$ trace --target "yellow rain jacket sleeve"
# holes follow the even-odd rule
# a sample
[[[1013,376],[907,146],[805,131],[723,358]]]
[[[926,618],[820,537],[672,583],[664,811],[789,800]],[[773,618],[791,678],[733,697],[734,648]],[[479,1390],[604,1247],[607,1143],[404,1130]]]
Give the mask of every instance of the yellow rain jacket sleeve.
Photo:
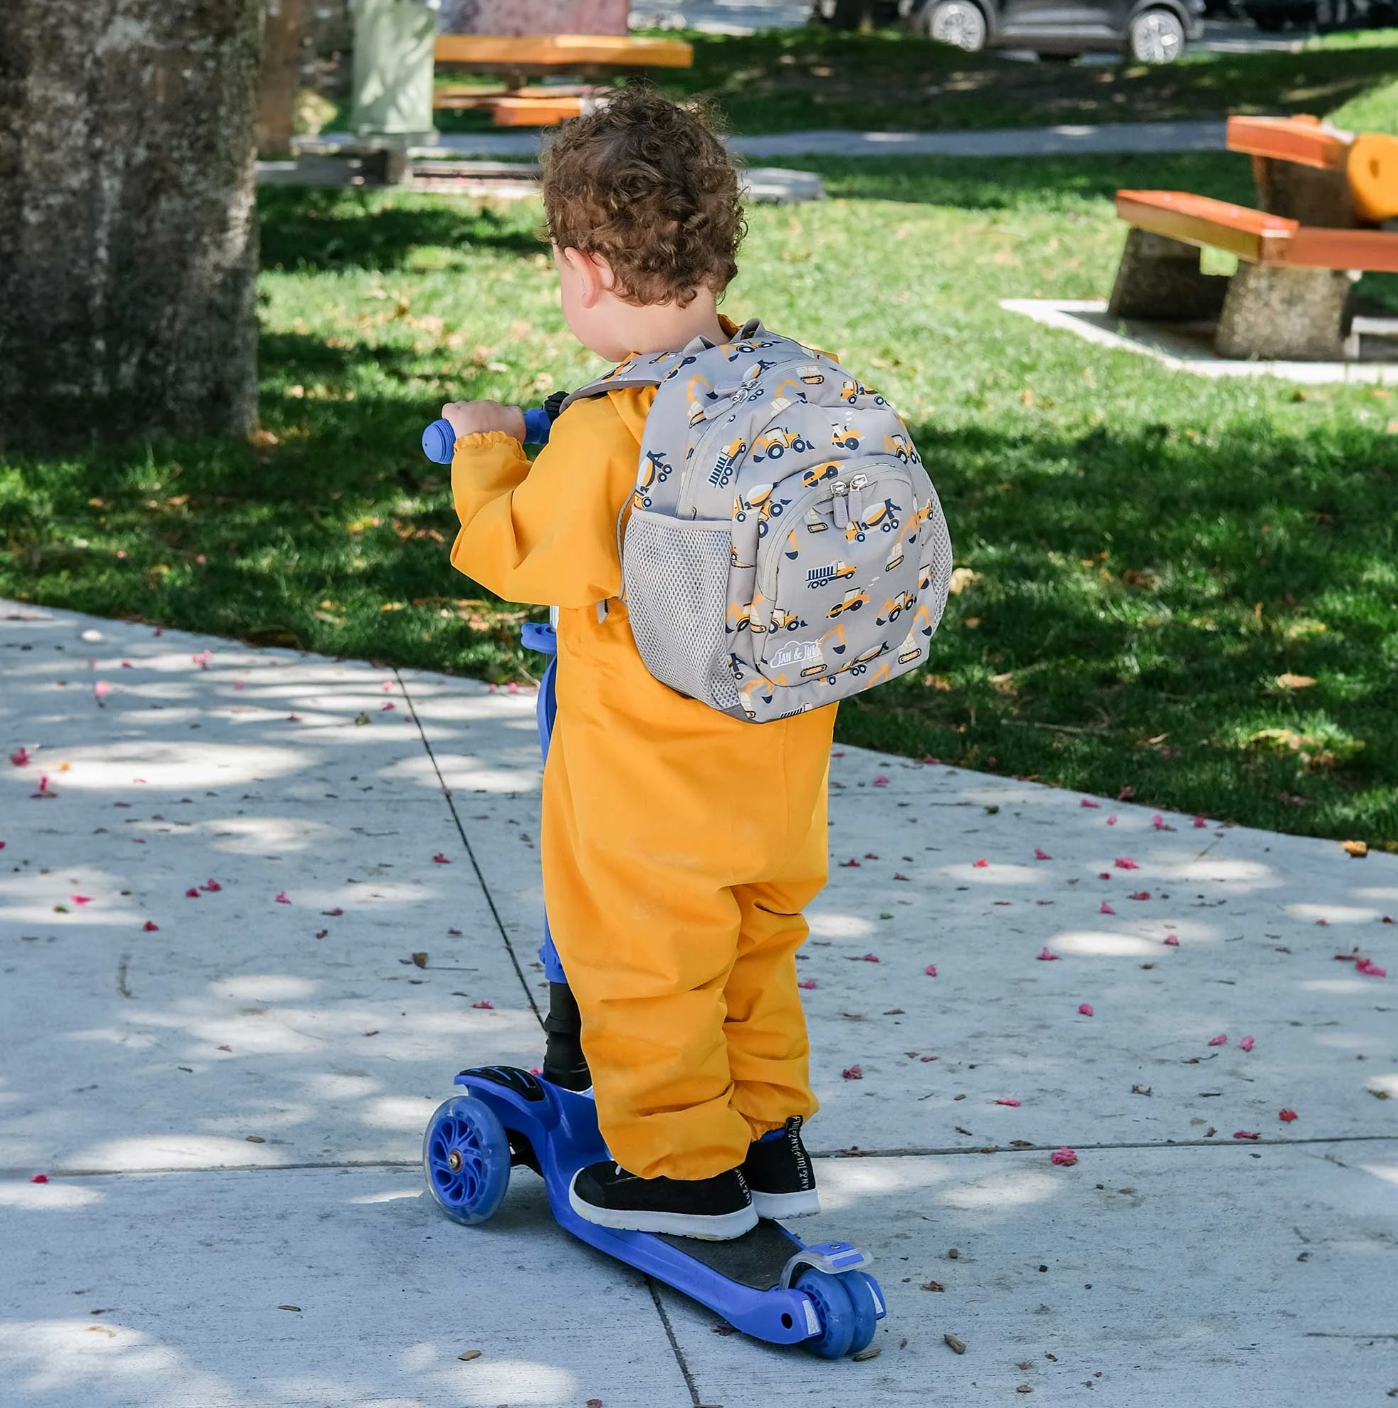
[[[601,1129],[616,1162],[642,1177],[704,1178],[741,1164],[751,1139],[817,1107],[809,1082],[809,1053],[794,958],[808,931],[802,912],[824,885],[827,872],[827,774],[835,706],[760,725],[739,721],[673,691],[650,675],[634,645],[621,591],[616,519],[634,488],[641,435],[654,390],[623,389],[572,404],[554,423],[550,441],[531,466],[518,442],[499,432],[463,436],[456,444],[451,481],[461,528],[450,557],[456,568],[509,601],[558,605],[558,711],[544,775],[541,847],[545,898],[553,938],[582,1014],[582,1045],[592,1073]]]

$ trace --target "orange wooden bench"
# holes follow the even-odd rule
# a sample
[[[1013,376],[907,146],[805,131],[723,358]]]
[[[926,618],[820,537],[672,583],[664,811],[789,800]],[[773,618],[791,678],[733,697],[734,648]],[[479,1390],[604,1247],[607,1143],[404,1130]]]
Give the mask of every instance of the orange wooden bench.
[[[1214,347],[1226,356],[1290,359],[1337,359],[1343,355],[1353,271],[1398,272],[1398,232],[1377,228],[1382,221],[1398,215],[1398,140],[1377,134],[1352,135],[1311,118],[1233,117],[1227,125],[1228,148],[1252,156],[1259,209],[1176,191],[1117,191],[1117,214],[1131,226],[1109,305],[1114,316],[1181,321],[1216,320]],[[1203,273],[1199,250],[1222,249],[1240,260],[1232,277]]]
[[[502,74],[507,81],[501,87],[439,86],[434,92],[434,107],[444,110],[490,109],[496,126],[551,126],[588,111],[606,89],[586,86],[525,87],[524,78],[561,74],[599,77],[651,68],[691,67],[694,54],[690,43],[670,38],[594,35],[508,36],[445,34],[437,36],[434,52],[436,63],[462,66],[477,72]]]

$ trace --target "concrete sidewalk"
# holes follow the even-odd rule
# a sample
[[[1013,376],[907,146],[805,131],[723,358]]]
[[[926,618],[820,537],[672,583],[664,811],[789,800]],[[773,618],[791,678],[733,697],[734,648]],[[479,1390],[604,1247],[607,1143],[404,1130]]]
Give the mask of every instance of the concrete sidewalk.
[[[759,1408],[1023,1401],[1193,1408],[1375,1404],[1398,1385],[1398,987],[1398,856],[1351,860],[1337,845],[1155,815],[1147,808],[840,747],[832,759],[832,871],[801,960],[822,1111],[809,1129],[826,1211],[800,1231],[866,1245],[890,1303],[873,1360],[830,1362],[723,1334],[710,1312],[576,1243],[551,1223],[538,1180],[519,1170],[497,1219],[471,1230],[442,1219],[423,1190],[418,1161],[422,1127],[462,1065],[539,1060],[538,756],[531,694],[0,602],[0,1381],[5,1408],[437,1408],[445,1404]],[[1077,1150],[1075,1167],[1050,1163],[1061,1144]]]
[[[813,155],[852,157],[922,156],[997,157],[1226,150],[1226,123],[1220,120],[1079,125],[1069,124],[1038,128],[934,132],[865,132],[834,129],[729,137],[726,144],[739,156],[761,158]],[[442,134],[437,145],[410,149],[415,157],[461,157],[534,159],[539,152],[540,138],[535,132],[491,132]],[[296,150],[307,155],[332,154],[358,149],[357,139],[349,132],[327,132],[314,137],[296,138]]]

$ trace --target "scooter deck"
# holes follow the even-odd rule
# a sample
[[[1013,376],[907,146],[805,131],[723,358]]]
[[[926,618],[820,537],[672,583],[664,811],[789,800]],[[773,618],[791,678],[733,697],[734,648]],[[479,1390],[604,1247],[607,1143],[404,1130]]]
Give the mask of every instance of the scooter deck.
[[[819,1334],[821,1325],[808,1295],[791,1285],[804,1263],[837,1272],[863,1265],[868,1259],[852,1244],[836,1242],[808,1246],[778,1222],[763,1221],[739,1238],[720,1242],[599,1227],[576,1214],[567,1195],[573,1175],[585,1165],[611,1158],[598,1129],[593,1099],[564,1089],[515,1067],[477,1067],[460,1073],[455,1082],[492,1107],[514,1143],[521,1137],[528,1142],[532,1159],[518,1159],[536,1166],[544,1179],[554,1217],[566,1230],[594,1247],[662,1281],[712,1309],[739,1330],[772,1343],[795,1343]]]

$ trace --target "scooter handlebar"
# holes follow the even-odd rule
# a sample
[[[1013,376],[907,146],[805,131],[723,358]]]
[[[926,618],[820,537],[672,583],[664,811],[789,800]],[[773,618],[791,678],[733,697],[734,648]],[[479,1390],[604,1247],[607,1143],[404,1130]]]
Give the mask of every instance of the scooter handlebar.
[[[430,461],[440,464],[450,464],[453,458],[456,433],[449,420],[442,418],[434,421],[425,428],[422,437],[423,452]],[[547,445],[552,422],[548,412],[541,407],[524,410],[525,434],[525,444]]]

